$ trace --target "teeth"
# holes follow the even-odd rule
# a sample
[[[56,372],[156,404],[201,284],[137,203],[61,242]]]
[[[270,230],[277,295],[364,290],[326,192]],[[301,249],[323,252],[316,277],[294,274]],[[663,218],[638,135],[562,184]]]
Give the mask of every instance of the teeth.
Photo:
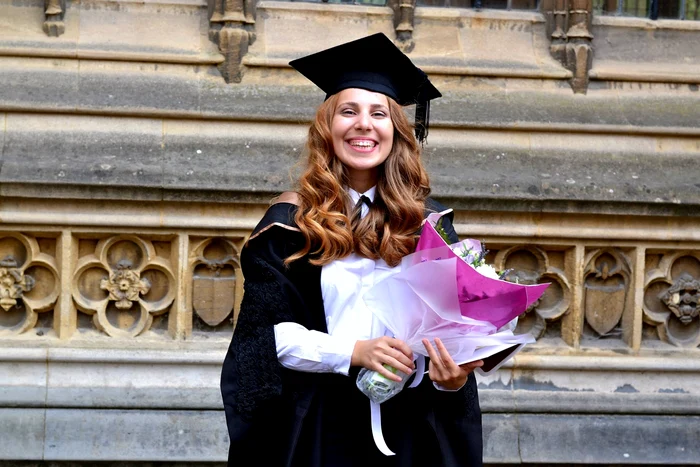
[[[372,147],[376,144],[375,143],[370,141],[355,141],[350,143],[350,145],[357,147],[364,148],[368,148]]]

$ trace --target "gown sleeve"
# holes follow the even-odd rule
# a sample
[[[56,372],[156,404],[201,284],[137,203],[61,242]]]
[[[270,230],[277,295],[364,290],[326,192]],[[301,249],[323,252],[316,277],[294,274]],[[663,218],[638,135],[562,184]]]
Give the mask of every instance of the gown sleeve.
[[[304,304],[299,292],[288,276],[289,271],[283,260],[300,248],[303,240],[290,219],[293,218],[293,205],[281,203],[270,208],[241,252],[241,266],[245,281],[241,307],[231,343],[222,370],[221,389],[228,420],[234,417],[247,422],[252,420],[255,410],[282,394],[282,368],[278,361],[275,340],[274,325],[282,322],[297,321],[295,314]]]

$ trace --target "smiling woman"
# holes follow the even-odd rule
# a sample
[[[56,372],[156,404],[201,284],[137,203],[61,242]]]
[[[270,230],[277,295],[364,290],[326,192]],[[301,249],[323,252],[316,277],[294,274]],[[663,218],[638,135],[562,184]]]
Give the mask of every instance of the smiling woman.
[[[362,296],[378,282],[400,271],[401,258],[414,251],[418,234],[426,212],[445,210],[428,197],[430,189],[418,142],[427,136],[428,101],[441,96],[425,75],[384,35],[378,34],[292,61],[291,65],[318,85],[327,95],[310,127],[307,144],[308,163],[295,192],[284,193],[270,208],[249,239],[240,257],[246,286],[238,322],[222,371],[222,391],[231,441],[229,462],[254,457],[257,465],[318,467],[333,466],[482,466],[481,415],[472,371],[480,362],[457,366],[443,347],[430,348],[430,377],[381,405],[381,423],[389,448],[371,427],[369,400],[354,385],[360,368],[368,368],[395,382],[416,370],[412,352],[406,343],[387,335],[387,330],[366,305]],[[417,104],[416,134],[400,106]],[[448,217],[442,225],[454,242],[458,240]]]

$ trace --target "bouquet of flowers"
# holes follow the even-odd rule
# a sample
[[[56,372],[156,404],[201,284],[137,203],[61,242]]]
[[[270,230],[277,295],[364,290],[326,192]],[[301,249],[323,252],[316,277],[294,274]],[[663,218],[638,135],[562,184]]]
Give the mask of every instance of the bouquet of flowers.
[[[469,239],[450,245],[440,234],[440,217],[446,213],[436,213],[428,216],[417,245],[416,252],[403,258],[401,271],[377,284],[364,295],[365,303],[394,336],[406,342],[415,354],[427,356],[422,340],[440,338],[455,362],[459,364],[485,359],[485,365],[480,372],[487,374],[495,370],[528,343],[535,342],[531,335],[513,335],[511,323],[542,295],[549,284],[525,285],[504,281],[492,266],[485,264],[485,250],[480,242]],[[357,387],[377,405],[401,391],[408,377],[404,377],[401,383],[389,380],[375,371],[363,370],[358,376]],[[423,358],[418,358],[417,374],[412,386],[417,385],[424,371]]]

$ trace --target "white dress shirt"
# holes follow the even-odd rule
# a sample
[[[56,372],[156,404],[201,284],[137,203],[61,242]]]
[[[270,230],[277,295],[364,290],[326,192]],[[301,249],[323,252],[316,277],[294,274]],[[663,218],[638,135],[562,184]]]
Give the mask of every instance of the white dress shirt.
[[[321,273],[321,288],[328,333],[324,333],[307,329],[298,323],[284,322],[274,326],[277,353],[279,362],[285,367],[299,371],[314,372],[333,372],[348,375],[355,343],[359,340],[367,340],[385,335],[386,329],[374,316],[370,309],[366,306],[362,297],[373,285],[385,278],[400,271],[400,267],[391,268],[381,259],[375,261],[353,253],[345,258],[323,265]],[[355,205],[363,195],[373,201],[376,191],[376,186],[363,193],[347,188],[351,199]],[[362,218],[369,212],[369,208],[364,202],[361,206]]]
[[[293,370],[309,372],[331,372],[348,375],[355,343],[359,340],[366,340],[384,336],[388,331],[366,305],[362,297],[373,285],[401,270],[400,265],[392,268],[383,259],[373,260],[354,254],[324,265],[321,272],[321,288],[328,333],[309,330],[300,324],[292,322],[283,322],[274,326],[277,354],[280,364]],[[347,188],[354,205],[356,205],[362,195],[374,201],[376,186],[363,193]],[[361,206],[361,216],[363,217],[369,212],[369,208],[364,202]],[[453,391],[433,383],[437,389],[449,392]]]

